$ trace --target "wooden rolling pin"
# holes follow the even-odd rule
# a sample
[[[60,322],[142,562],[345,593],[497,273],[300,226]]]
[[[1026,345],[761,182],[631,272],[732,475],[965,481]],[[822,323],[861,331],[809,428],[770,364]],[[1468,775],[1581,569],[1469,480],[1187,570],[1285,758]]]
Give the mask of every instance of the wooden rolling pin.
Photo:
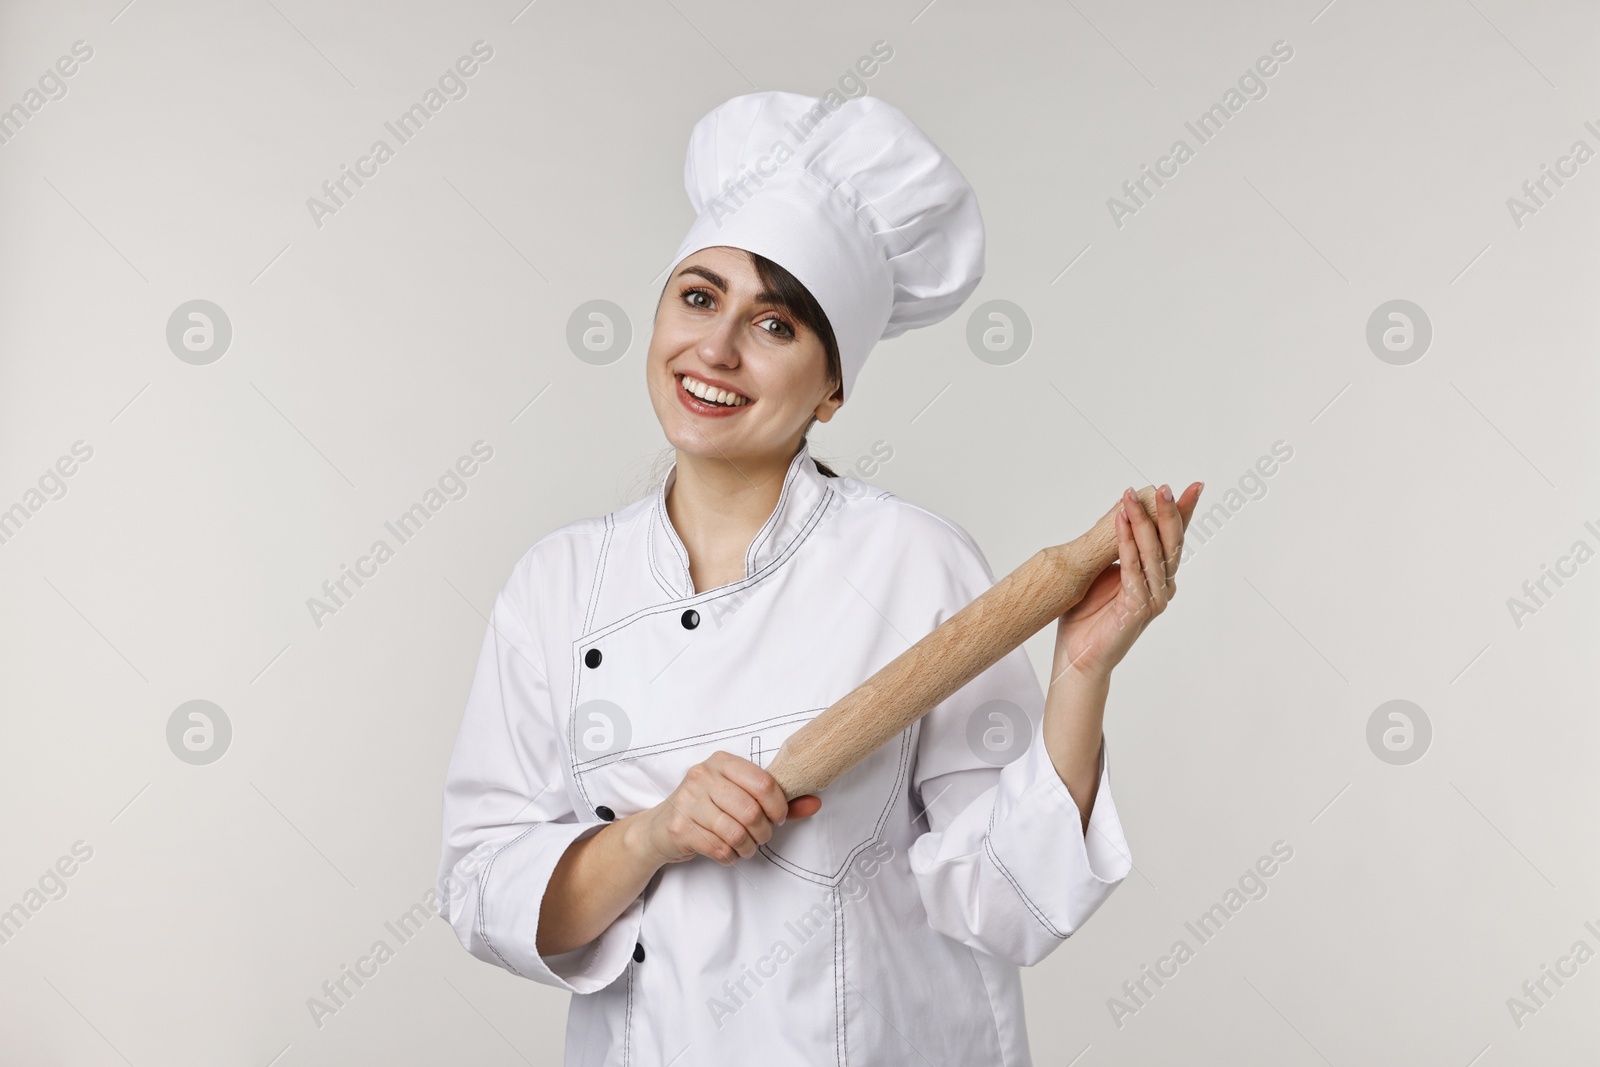
[[[1069,543],[1044,548],[789,737],[768,768],[790,800],[821,791],[870,754],[1082,599],[1094,579],[1118,558],[1116,516],[1123,506],[1121,499],[1089,531]],[[1156,488],[1147,486],[1136,494],[1153,519],[1156,514]]]

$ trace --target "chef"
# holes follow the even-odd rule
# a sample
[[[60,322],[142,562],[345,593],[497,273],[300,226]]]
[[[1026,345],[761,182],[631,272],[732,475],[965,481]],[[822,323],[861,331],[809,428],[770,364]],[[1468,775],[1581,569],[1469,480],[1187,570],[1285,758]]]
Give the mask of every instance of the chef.
[[[1129,492],[1117,523],[1120,559],[1058,623],[1048,694],[1019,647],[822,792],[788,802],[765,768],[787,737],[990,586],[995,578],[979,548],[958,524],[814,461],[805,434],[844,404],[875,341],[945,319],[972,293],[984,271],[984,231],[974,192],[954,165],[900,110],[869,96],[834,102],[779,91],[736,96],[705,115],[693,128],[684,175],[696,219],[679,248],[658,303],[644,372],[652,403],[676,459],[653,493],[608,515],[568,523],[539,540],[515,565],[493,608],[444,787],[439,907],[469,953],[516,975],[572,992],[563,1062],[575,1067],[719,1064],[808,1067],[824,1064],[1028,1065],[1019,967],[1037,963],[1083,925],[1132,867],[1109,784],[1101,727],[1111,670],[1172,595],[1183,530],[1200,486],[1175,501],[1165,486],[1153,519]]]

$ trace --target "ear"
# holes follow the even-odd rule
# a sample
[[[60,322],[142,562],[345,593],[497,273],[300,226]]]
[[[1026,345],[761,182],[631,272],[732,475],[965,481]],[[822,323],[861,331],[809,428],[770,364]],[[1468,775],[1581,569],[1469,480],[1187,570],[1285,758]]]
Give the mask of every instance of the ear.
[[[843,404],[842,383],[834,388],[833,392],[818,405],[814,413],[817,420],[825,423],[830,421],[833,416]]]

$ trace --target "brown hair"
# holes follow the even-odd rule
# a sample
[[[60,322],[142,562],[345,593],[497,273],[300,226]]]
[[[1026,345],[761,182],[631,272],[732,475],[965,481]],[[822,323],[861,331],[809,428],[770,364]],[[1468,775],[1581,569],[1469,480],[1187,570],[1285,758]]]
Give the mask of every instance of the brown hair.
[[[825,351],[830,382],[837,387],[842,383],[841,361],[837,340],[824,310],[805,286],[781,265],[754,252],[746,252],[755,268],[764,288],[779,294],[778,304],[796,318],[802,326],[816,334],[822,342]],[[839,477],[828,465],[812,457],[818,469],[825,477]],[[807,424],[806,433],[816,421],[814,414]],[[806,442],[803,434],[802,445]]]

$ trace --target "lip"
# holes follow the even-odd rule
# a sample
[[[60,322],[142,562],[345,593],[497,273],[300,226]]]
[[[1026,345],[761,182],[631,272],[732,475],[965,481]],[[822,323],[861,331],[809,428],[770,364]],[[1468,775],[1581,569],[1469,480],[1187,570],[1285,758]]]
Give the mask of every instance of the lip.
[[[674,372],[674,391],[680,404],[690,412],[700,416],[717,418],[732,416],[749,409],[756,403],[753,399],[741,406],[729,407],[710,404],[689,393],[683,386],[681,373]],[[695,377],[714,387],[734,392],[739,392],[727,383],[697,375]]]

